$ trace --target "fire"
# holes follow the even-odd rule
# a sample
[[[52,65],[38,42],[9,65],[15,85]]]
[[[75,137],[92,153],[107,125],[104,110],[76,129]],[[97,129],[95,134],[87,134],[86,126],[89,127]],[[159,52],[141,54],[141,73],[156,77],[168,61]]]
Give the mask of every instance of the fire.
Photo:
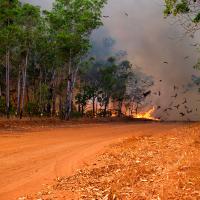
[[[153,107],[153,108],[146,112],[140,113],[136,115],[134,115],[134,118],[141,119],[145,119],[154,120],[158,121],[159,120],[155,118],[154,119],[153,114],[155,110],[155,107]]]

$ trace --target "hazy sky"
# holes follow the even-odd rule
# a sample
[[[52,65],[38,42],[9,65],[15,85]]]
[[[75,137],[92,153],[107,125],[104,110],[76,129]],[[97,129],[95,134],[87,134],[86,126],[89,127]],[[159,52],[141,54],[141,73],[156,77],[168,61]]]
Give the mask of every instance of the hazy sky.
[[[197,88],[195,88],[191,91],[185,94],[181,93],[184,89],[181,87],[191,82],[191,77],[193,74],[200,75],[192,66],[196,63],[198,56],[197,49],[191,45],[196,41],[188,36],[182,37],[184,32],[178,24],[172,25],[171,20],[167,20],[163,18],[162,9],[163,11],[163,0],[110,0],[103,13],[111,17],[104,19],[104,30],[97,31],[96,35],[100,36],[103,38],[108,36],[114,38],[116,42],[115,48],[119,50],[126,50],[128,53],[128,59],[133,63],[140,67],[142,71],[155,77],[155,90],[161,90],[162,95],[161,97],[155,96],[151,99],[153,99],[152,105],[160,105],[166,108],[174,99],[170,97],[175,94],[173,90],[174,83],[181,88],[178,92],[180,95],[178,99],[174,102],[174,105],[183,102],[185,97],[188,99],[189,105],[194,111],[198,107],[199,111],[188,115],[183,119],[199,119],[200,115],[200,102],[197,103],[198,97],[200,100],[200,95],[197,95]],[[26,0],[35,4],[40,5],[44,8],[50,8],[51,6],[52,0]],[[176,112],[172,113],[169,119],[175,119],[179,118],[179,114]],[[169,64],[163,64],[166,60]],[[186,55],[190,58],[185,59]],[[162,79],[162,83],[158,81]],[[167,119],[169,116],[163,117]],[[127,12],[128,16],[125,15]]]

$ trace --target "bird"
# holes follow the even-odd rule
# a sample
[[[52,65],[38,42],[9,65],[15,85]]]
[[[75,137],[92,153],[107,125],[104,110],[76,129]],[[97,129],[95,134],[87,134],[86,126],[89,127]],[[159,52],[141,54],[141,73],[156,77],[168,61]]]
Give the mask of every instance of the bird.
[[[157,110],[161,109],[161,106],[159,106],[158,105]]]
[[[151,91],[150,90],[144,93],[143,94],[144,97],[146,97],[151,94]]]
[[[193,112],[192,108],[191,110],[187,110],[188,115],[189,114]]]
[[[182,111],[181,113],[179,113],[183,118],[185,115]]]
[[[162,82],[162,80],[159,81]]]
[[[127,16],[129,16],[127,12],[123,13]]]
[[[189,56],[185,56],[184,58],[185,60],[189,58]]]
[[[161,92],[159,90],[158,95],[161,96]]]
[[[181,104],[186,104],[187,103],[187,99],[185,98],[184,102]]]
[[[173,96],[170,97],[176,98],[178,95],[177,93]]]
[[[173,107],[177,108],[177,111],[179,109],[180,105],[179,104]]]
[[[102,17],[107,18],[111,17],[109,16],[103,15],[105,16]]]
[[[178,90],[178,88],[175,84],[174,86],[174,90]]]
[[[184,105],[185,109],[189,109],[185,104],[185,107]]]
[[[162,62],[165,64],[170,64],[166,61]]]
[[[192,46],[196,46],[194,47],[198,46],[198,43],[194,43],[196,44],[192,44]]]

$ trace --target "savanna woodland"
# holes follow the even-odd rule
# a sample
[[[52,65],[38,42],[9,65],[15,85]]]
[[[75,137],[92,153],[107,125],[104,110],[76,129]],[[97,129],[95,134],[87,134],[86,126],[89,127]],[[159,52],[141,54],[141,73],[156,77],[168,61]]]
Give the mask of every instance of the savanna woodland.
[[[200,58],[199,54],[200,44],[200,0],[11,0],[0,0],[0,200],[153,200],[200,200],[200,103]]]
[[[145,98],[143,94],[151,84],[140,82],[134,73],[134,69],[129,61],[120,59],[115,57],[111,57],[104,60],[97,60],[89,55],[91,50],[90,37],[92,31],[102,25],[101,20],[102,16],[101,12],[106,0],[70,0],[66,1],[62,0],[56,0],[51,11],[42,11],[39,7],[26,3],[21,3],[17,0],[0,0],[0,111],[1,115],[22,117],[25,116],[58,116],[63,119],[67,120],[72,116],[80,117],[84,115],[91,116],[110,116],[111,112],[108,107],[109,103],[113,102],[116,115],[122,115],[122,106],[126,104],[126,108],[129,113],[133,112],[133,103],[137,107]],[[130,84],[133,91],[126,91]],[[132,87],[134,81],[134,87]]]

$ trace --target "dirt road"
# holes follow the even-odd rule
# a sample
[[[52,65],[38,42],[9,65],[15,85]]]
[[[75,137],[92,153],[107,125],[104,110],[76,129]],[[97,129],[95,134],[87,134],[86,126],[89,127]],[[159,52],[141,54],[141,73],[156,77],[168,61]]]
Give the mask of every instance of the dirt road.
[[[181,124],[139,123],[135,124],[111,123],[110,124],[88,125],[76,125],[66,128],[60,128],[44,130],[45,129],[35,132],[29,131],[21,133],[19,132],[6,133],[0,132],[0,200],[9,200],[16,199],[23,195],[33,193],[39,190],[46,183],[50,184],[56,176],[57,177],[70,175],[87,163],[89,164],[92,158],[98,153],[103,150],[106,145],[116,142],[123,138],[135,135],[150,135],[165,132],[170,129],[182,126]]]

